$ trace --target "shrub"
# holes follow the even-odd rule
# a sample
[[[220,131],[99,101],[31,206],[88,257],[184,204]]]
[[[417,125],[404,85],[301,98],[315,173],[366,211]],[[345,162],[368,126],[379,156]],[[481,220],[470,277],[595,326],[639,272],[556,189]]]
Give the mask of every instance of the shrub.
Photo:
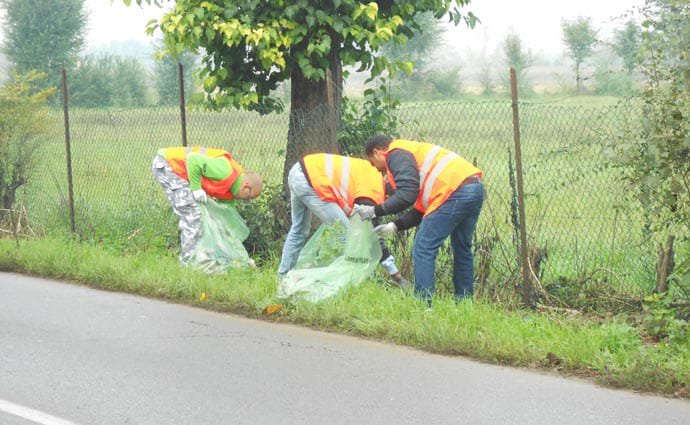
[[[376,134],[397,135],[398,119],[394,112],[399,106],[399,100],[391,99],[384,79],[377,89],[367,89],[364,93],[365,99],[363,103],[359,104],[347,98],[343,99],[337,138],[341,153],[347,155],[362,156],[364,149],[364,145],[368,137]]]
[[[283,190],[282,185],[276,184],[274,185],[265,185],[261,196],[250,202],[237,202],[237,210],[247,223],[250,233],[244,244],[250,254],[266,261],[282,251],[283,240],[290,226],[290,219],[289,202]]]

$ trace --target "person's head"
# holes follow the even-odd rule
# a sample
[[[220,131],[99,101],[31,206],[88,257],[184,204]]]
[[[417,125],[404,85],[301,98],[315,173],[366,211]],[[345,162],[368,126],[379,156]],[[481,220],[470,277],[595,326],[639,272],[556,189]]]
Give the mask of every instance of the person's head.
[[[365,154],[369,162],[380,171],[385,171],[386,168],[385,155],[393,139],[391,137],[383,135],[376,135],[368,139],[365,145]]]
[[[260,175],[254,172],[245,172],[242,174],[243,178],[238,194],[236,196],[237,199],[248,200],[253,199],[259,196],[263,188],[263,184],[262,179]]]

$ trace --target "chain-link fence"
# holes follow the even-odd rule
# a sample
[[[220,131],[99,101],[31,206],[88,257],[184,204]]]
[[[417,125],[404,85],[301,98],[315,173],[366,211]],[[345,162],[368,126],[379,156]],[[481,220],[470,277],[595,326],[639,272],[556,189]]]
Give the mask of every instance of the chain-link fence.
[[[614,105],[594,107],[525,103],[519,105],[527,228],[533,272],[547,293],[575,298],[597,292],[611,298],[636,299],[650,291],[654,281],[655,249],[644,233],[645,219],[637,204],[629,198],[606,152],[625,128],[639,123],[640,105],[632,99]],[[71,146],[76,232],[82,238],[99,241],[117,249],[175,249],[178,242],[176,222],[162,191],[150,174],[150,163],[159,148],[181,145],[180,111],[175,108],[145,108],[124,110],[78,109],[70,110]],[[478,290],[488,296],[500,297],[501,289],[515,285],[520,268],[517,251],[515,171],[511,101],[464,102],[444,103],[406,103],[396,110],[400,137],[423,140],[446,147],[473,161],[484,171],[487,196],[476,235]],[[264,175],[268,198],[252,201],[241,210],[249,224],[262,220],[280,224],[279,229],[289,223],[289,201],[280,195],[290,119],[288,113],[264,115],[240,111],[212,112],[189,111],[186,118],[189,144],[225,148],[246,168]],[[23,189],[22,204],[34,229],[49,234],[69,229],[66,151],[62,111],[55,110],[54,125],[43,143],[28,183]],[[269,249],[278,250],[285,234],[260,234]],[[438,267],[440,275],[451,273],[449,265]]]

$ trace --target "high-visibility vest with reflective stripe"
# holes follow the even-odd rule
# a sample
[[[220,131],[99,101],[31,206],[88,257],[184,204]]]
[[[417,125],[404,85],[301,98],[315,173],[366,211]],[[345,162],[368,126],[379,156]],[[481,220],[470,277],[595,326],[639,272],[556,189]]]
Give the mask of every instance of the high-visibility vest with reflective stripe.
[[[448,150],[432,144],[416,142],[402,139],[396,139],[391,142],[385,154],[386,158],[393,151],[397,149],[407,151],[414,156],[419,172],[420,189],[414,207],[426,216],[439,207],[460,185],[466,179],[471,176],[482,177],[482,171],[465,159]],[[395,189],[396,183],[386,161],[386,172],[391,186]]]
[[[164,150],[163,155],[166,160],[175,174],[188,181],[186,161],[187,155],[192,152],[202,154],[212,158],[225,157],[228,161],[232,170],[229,176],[221,180],[212,180],[202,175],[201,181],[201,185],[204,191],[210,196],[220,199],[231,200],[235,198],[230,191],[231,187],[238,177],[244,170],[232,157],[229,153],[221,149],[209,149],[202,147],[172,147]]]
[[[322,200],[337,203],[348,216],[351,212],[356,198],[366,197],[378,204],[383,203],[385,191],[381,173],[366,160],[331,154],[308,154],[303,158],[302,163],[305,167],[304,171],[316,193]]]

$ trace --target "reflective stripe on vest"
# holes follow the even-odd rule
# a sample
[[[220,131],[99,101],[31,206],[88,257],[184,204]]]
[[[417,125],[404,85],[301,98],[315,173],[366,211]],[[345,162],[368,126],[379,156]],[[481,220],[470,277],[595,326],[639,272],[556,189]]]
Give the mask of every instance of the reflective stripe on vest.
[[[422,204],[425,210],[429,208],[429,198],[432,192],[435,183],[438,177],[441,173],[448,165],[452,160],[461,158],[460,156],[452,152],[448,152],[435,166],[431,174],[423,184],[421,196],[422,196]],[[425,160],[425,163],[429,158],[433,159],[441,148],[437,150],[432,149]],[[420,182],[422,182],[422,175],[420,171]]]
[[[327,153],[323,154],[324,166],[324,171],[328,180],[327,186],[330,187],[332,195],[336,198],[334,199],[348,216],[350,213],[350,205],[352,200],[349,198],[350,180],[350,158],[341,156],[337,156],[332,154]],[[340,168],[340,182],[336,182],[335,167],[336,158],[342,161]],[[325,194],[319,193],[320,196],[325,196]]]
[[[441,150],[441,146],[434,146],[429,152],[426,156],[419,170],[420,184],[423,184],[436,156]]]
[[[348,216],[350,212],[349,204],[351,203],[349,197],[350,172],[349,157],[340,157],[342,160],[340,180],[340,186],[331,185],[333,192],[337,199],[338,203]],[[325,154],[325,171],[328,178],[331,182],[334,182],[335,173],[334,164],[335,156],[332,154]]]
[[[207,150],[207,148],[205,147],[199,147],[197,153],[202,154],[206,154]],[[190,147],[187,147],[185,153],[186,151],[186,155],[190,155],[189,154],[194,152],[194,148]]]

